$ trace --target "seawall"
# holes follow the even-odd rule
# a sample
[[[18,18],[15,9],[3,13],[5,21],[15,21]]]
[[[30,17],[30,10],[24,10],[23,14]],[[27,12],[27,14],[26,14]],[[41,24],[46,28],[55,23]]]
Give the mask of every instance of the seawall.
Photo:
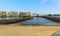
[[[43,16],[43,18],[45,18],[49,20],[55,21],[56,22],[60,22],[60,18],[55,18],[54,16],[54,18],[47,16]]]
[[[32,17],[24,17],[26,18],[22,18],[10,19],[4,20],[0,20],[0,23],[5,24],[13,23],[16,22],[20,22],[26,20],[34,18]]]

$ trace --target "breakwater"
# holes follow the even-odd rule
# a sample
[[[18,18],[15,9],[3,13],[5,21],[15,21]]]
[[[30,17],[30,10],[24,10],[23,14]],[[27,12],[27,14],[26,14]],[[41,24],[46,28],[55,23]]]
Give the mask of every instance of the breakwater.
[[[53,17],[51,16],[43,16],[43,18],[45,18],[56,22],[60,22],[60,18]]]
[[[24,18],[19,18],[13,19],[1,20],[0,21],[1,24],[8,24],[16,22],[20,22],[26,20],[34,18],[32,17],[22,17]]]

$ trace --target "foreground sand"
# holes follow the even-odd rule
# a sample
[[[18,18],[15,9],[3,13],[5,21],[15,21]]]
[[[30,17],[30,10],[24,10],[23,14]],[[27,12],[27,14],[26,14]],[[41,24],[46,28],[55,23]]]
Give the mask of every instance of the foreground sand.
[[[52,34],[60,29],[60,26],[35,26],[29,25],[25,26],[21,25],[17,25],[13,24],[15,25],[0,25],[0,36],[51,36]]]

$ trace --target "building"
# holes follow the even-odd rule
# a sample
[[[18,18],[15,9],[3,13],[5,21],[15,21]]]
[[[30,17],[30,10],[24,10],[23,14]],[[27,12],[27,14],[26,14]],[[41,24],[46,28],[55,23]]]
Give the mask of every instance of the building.
[[[18,16],[18,12],[15,11],[11,11],[7,13],[7,16]]]
[[[46,16],[43,14],[38,14],[38,16]]]
[[[21,12],[20,11],[19,16],[31,16],[31,13],[29,12]]]
[[[38,14],[34,13],[30,16],[38,16],[36,15]]]
[[[0,16],[1,16],[5,17],[6,15],[6,11],[0,11]]]

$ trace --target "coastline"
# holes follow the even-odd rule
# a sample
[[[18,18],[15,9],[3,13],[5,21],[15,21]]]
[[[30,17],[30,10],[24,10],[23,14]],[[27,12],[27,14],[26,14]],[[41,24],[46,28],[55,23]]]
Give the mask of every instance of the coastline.
[[[60,26],[35,26],[29,25],[25,26],[16,24],[11,24],[7,25],[0,25],[0,36],[50,36],[55,32],[59,30],[60,30]]]

